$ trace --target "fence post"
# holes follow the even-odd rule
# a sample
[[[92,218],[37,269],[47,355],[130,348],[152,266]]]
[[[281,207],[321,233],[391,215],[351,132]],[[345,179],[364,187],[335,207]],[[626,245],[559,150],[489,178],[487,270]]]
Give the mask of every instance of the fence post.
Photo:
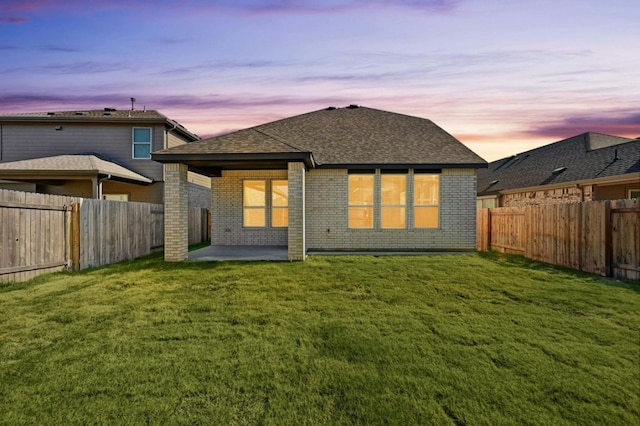
[[[71,226],[71,270],[76,271],[80,270],[80,207],[80,203],[75,203],[72,205]]]
[[[611,201],[606,199],[605,204],[605,274],[609,277],[613,276],[612,271],[612,259],[613,255],[612,230],[613,224],[611,212]]]

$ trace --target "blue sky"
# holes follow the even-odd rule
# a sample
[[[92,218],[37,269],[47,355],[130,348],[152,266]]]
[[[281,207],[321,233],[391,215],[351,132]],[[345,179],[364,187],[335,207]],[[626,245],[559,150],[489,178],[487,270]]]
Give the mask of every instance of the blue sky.
[[[130,107],[129,97],[137,98],[136,108],[156,109],[204,137],[327,107],[354,104],[429,118],[489,161],[588,131],[635,137],[640,136],[640,7],[636,0],[520,0],[301,0],[164,0],[158,1],[0,0],[0,113]]]

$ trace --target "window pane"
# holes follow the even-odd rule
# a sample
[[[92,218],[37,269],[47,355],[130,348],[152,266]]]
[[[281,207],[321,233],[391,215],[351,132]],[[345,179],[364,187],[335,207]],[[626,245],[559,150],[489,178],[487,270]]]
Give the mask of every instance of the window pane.
[[[244,208],[244,227],[265,227],[265,208]]]
[[[288,207],[288,181],[284,180],[272,180],[272,207]]]
[[[382,205],[405,205],[406,201],[406,176],[402,175],[381,175]]]
[[[373,228],[373,207],[349,207],[349,228]]]
[[[134,158],[149,158],[150,156],[150,145],[148,144],[134,144]]]
[[[151,141],[151,129],[147,128],[134,128],[133,131],[133,141],[136,143],[150,143]]]
[[[414,177],[414,194],[415,192],[414,201],[415,205],[438,205],[438,197],[439,175],[417,174]]]
[[[243,183],[243,206],[258,206],[260,207],[265,206],[265,180],[244,180]]]
[[[349,205],[373,205],[373,175],[349,175]]]
[[[272,227],[288,227],[288,208],[273,208],[272,211]]]
[[[415,212],[414,219],[416,228],[438,228],[438,207],[416,207]]]
[[[405,228],[405,219],[406,215],[404,207],[383,207],[382,210],[381,224],[382,228]]]

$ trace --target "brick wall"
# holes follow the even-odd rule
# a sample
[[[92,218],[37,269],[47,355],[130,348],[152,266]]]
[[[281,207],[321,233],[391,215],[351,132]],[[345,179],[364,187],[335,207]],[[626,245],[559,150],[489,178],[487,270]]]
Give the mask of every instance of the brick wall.
[[[242,194],[243,182],[244,178],[261,179],[287,179],[288,175],[287,170],[253,170],[249,171],[224,171],[222,177],[215,177],[211,179],[212,219],[212,245],[281,245],[286,246],[288,242],[288,228],[248,228],[243,228],[243,201]],[[271,224],[271,213],[269,208],[266,208],[266,223]],[[267,192],[271,186],[267,184]]]
[[[172,163],[164,164],[165,185],[164,189],[165,207],[165,213],[164,217],[165,225],[165,239],[164,256],[166,261],[180,261],[188,259],[188,217],[189,213],[188,198],[187,165]]]
[[[593,201],[593,187],[589,185],[579,188],[574,185],[563,188],[559,188],[535,191],[531,191],[509,194],[505,194],[501,196],[500,207],[511,207],[531,205],[538,205],[589,201]]]
[[[288,164],[288,193],[289,197],[288,236],[288,257],[290,261],[299,261],[306,259],[306,251],[305,224],[306,220],[305,201],[305,181],[306,173],[304,164],[300,162],[294,162]]]
[[[314,169],[307,172],[306,197],[307,227],[307,249],[315,250],[475,250],[476,190],[476,169],[444,169],[440,178],[440,200],[439,227],[435,229],[412,229],[406,230],[380,229],[378,219],[373,230],[348,229],[348,175],[346,169]],[[413,199],[413,180],[411,170],[407,182],[407,199]],[[374,190],[378,194],[380,185],[380,175],[378,171],[374,180]],[[375,198],[374,217],[379,217],[380,213],[379,197]],[[413,223],[412,209],[408,209],[408,224]]]

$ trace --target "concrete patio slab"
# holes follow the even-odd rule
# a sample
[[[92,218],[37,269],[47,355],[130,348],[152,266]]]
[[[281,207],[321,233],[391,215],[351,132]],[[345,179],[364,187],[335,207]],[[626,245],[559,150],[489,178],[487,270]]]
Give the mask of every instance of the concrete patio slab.
[[[240,261],[288,261],[288,250],[287,246],[210,246],[189,252],[189,261],[229,261],[233,260]]]

